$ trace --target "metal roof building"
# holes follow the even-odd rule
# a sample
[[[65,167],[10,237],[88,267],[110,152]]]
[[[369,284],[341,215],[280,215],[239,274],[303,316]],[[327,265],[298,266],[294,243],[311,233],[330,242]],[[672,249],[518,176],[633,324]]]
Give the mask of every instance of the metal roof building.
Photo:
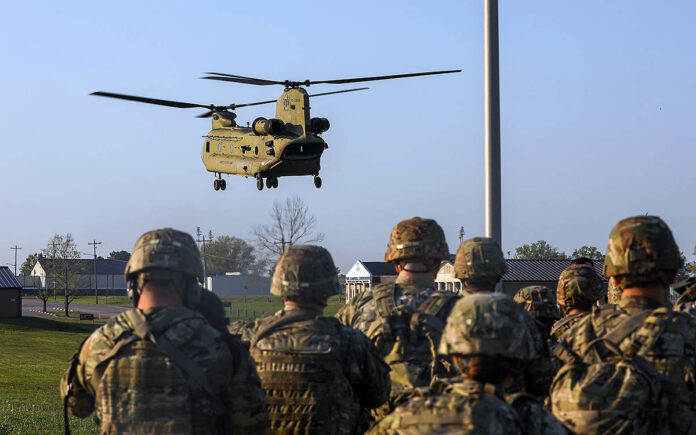
[[[21,293],[22,287],[15,277],[11,270],[6,266],[0,266],[0,318],[5,317],[21,317],[21,309],[22,305],[21,298]]]
[[[385,283],[395,281],[398,274],[393,263],[379,262],[365,262],[358,260],[345,275],[345,286],[346,302],[349,302],[352,297],[361,292],[371,289],[373,284]]]

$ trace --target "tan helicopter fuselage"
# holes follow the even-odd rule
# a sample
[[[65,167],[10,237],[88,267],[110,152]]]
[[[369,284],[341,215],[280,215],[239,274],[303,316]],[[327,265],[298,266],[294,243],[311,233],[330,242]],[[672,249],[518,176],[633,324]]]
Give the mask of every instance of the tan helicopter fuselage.
[[[291,88],[285,90],[277,102],[276,115],[275,119],[282,121],[281,128],[263,128],[267,121],[276,121],[257,118],[251,127],[241,127],[236,125],[233,117],[225,117],[226,113],[213,114],[212,129],[204,138],[202,160],[208,172],[259,177],[274,177],[312,175],[318,174],[320,169],[320,158],[327,145],[319,135],[311,132],[309,97],[304,88]]]

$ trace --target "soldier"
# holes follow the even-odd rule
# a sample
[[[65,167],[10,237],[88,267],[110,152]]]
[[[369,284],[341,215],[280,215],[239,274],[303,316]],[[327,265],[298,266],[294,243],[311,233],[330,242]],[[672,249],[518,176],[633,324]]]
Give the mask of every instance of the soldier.
[[[436,290],[434,281],[442,261],[450,256],[442,228],[434,220],[415,217],[398,223],[392,230],[384,261],[394,263],[398,272],[397,282],[377,286],[356,296],[338,312],[337,317],[342,323],[360,330],[369,337],[391,368],[392,396],[390,401],[393,405],[413,387],[428,385],[433,374],[447,372],[435,359],[437,347],[448,315],[458,296],[450,292]]]
[[[526,433],[533,434],[557,434],[566,432],[564,427],[545,407],[530,395],[522,393],[505,395],[506,391],[514,382],[514,378],[521,375],[523,367],[535,359],[536,348],[529,328],[520,328],[519,324],[524,324],[527,314],[507,295],[478,293],[464,298],[457,303],[450,314],[439,348],[439,353],[449,358],[460,375],[447,379],[434,379],[429,388],[420,388],[413,392],[408,402],[399,406],[373,429],[370,433],[465,433],[504,434]]]
[[[555,297],[552,290],[547,287],[538,285],[539,286],[529,286],[521,288],[514,296],[514,300],[519,304],[525,308],[525,310],[534,316],[538,328],[544,340],[549,341],[551,328],[556,321],[560,319],[561,315],[556,303]]]
[[[240,331],[251,343],[251,354],[256,362],[264,391],[273,433],[310,433],[347,434],[362,433],[367,429],[369,412],[363,410],[375,408],[387,401],[390,389],[389,369],[366,336],[354,329],[342,325],[336,318],[322,316],[328,297],[340,291],[335,265],[328,251],[318,246],[296,245],[287,249],[278,260],[271,284],[271,293],[283,299],[284,309],[249,324],[239,323],[231,325],[231,332]]]
[[[603,271],[623,293],[619,304],[598,306],[563,336],[555,354],[564,364],[554,380],[551,392],[551,401],[553,413],[571,429],[579,433],[690,433],[695,427],[694,385],[696,329],[696,319],[684,313],[676,312],[664,305],[666,289],[673,280],[681,264],[679,251],[669,228],[658,216],[637,216],[621,220],[611,230]]]
[[[485,237],[475,237],[461,243],[457,251],[454,269],[456,278],[461,280],[463,285],[462,294],[467,295],[479,293],[492,293],[507,270],[502,250],[495,240]],[[536,322],[531,315],[523,316],[536,345],[536,359],[525,367],[525,375],[522,381],[519,377],[515,387],[517,392],[523,390],[536,396],[542,397],[547,395],[554,371],[547,343],[538,331]]]
[[[554,323],[550,333],[550,347],[553,352],[562,335],[580,320],[590,313],[593,307],[603,294],[602,282],[592,266],[584,263],[574,263],[563,271],[560,276],[556,291],[557,301],[565,317]]]
[[[67,411],[82,419],[95,411],[100,433],[229,433],[239,431],[249,433],[266,432],[268,423],[259,378],[248,352],[240,341],[212,327],[200,313],[194,310],[199,304],[203,271],[200,254],[191,235],[167,228],[148,232],[138,239],[126,267],[124,275],[134,307],[111,319],[89,336],[75,355],[69,368],[61,382],[61,389],[67,433]]]

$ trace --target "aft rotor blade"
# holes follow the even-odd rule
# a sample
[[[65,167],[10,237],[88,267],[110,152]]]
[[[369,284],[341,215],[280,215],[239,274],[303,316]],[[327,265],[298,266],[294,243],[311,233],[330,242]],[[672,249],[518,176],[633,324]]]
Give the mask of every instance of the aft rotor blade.
[[[204,108],[209,109],[212,105],[203,105],[199,104],[166,100],[121,94],[97,91],[90,94],[91,95],[113,98],[158,105],[179,108]]]
[[[340,84],[361,82],[383,80],[430,75],[446,74],[453,73],[457,73],[462,71],[460,70],[445,70],[443,71],[437,71],[414,73],[392,75],[380,76],[364,77],[360,78],[340,79],[332,80],[314,81],[310,81],[310,84]]]
[[[342,93],[351,92],[369,89],[368,87],[364,87],[360,88],[349,89],[345,90],[337,91],[322,93],[309,95],[310,97],[325,96],[323,95],[337,94]]]
[[[213,74],[213,76],[205,76],[200,78],[204,79],[224,81],[265,86],[266,85],[274,85],[278,84],[282,85],[285,84],[284,82],[268,80],[227,74],[217,73],[205,73],[208,74]]]
[[[208,111],[196,116],[196,118],[207,118],[212,116],[215,112],[211,110]]]

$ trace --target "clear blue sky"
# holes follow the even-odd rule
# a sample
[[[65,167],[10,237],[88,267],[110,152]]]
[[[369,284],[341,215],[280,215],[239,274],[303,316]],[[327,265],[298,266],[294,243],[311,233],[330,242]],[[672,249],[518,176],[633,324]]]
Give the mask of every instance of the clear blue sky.
[[[0,19],[0,110],[2,205],[0,219],[0,263],[13,262],[12,245],[22,246],[19,259],[42,248],[53,234],[72,232],[82,252],[91,252],[90,240],[103,241],[98,253],[131,248],[136,238],[146,230],[167,225],[194,233],[195,227],[249,239],[251,225],[265,222],[273,200],[300,194],[314,214],[338,265],[345,271],[356,259],[382,260],[390,229],[400,220],[417,215],[434,218],[444,227],[452,253],[456,250],[460,225],[471,236],[483,234],[483,1],[404,2],[400,1],[306,2],[25,2],[5,2]],[[695,242],[696,130],[694,123],[696,95],[696,3],[689,1],[500,1],[503,204],[503,249],[512,251],[522,243],[543,239],[567,252],[586,244],[604,249],[610,229],[619,218],[646,212],[664,217],[690,261]],[[209,104],[243,103],[279,97],[280,87],[257,87],[198,80],[205,70],[276,79],[324,79],[459,68],[461,74],[370,83],[370,91],[312,99],[312,114],[330,119],[332,127],[324,136],[330,146],[322,160],[323,188],[315,190],[309,177],[280,179],[280,189],[258,192],[251,180],[230,176],[225,193],[212,191],[213,174],[206,172],[200,159],[202,136],[210,130],[210,121],[193,118],[198,112],[90,97],[89,92],[102,90]],[[240,122],[274,114],[272,105],[237,110]],[[314,92],[338,91],[342,86],[312,86]]]

